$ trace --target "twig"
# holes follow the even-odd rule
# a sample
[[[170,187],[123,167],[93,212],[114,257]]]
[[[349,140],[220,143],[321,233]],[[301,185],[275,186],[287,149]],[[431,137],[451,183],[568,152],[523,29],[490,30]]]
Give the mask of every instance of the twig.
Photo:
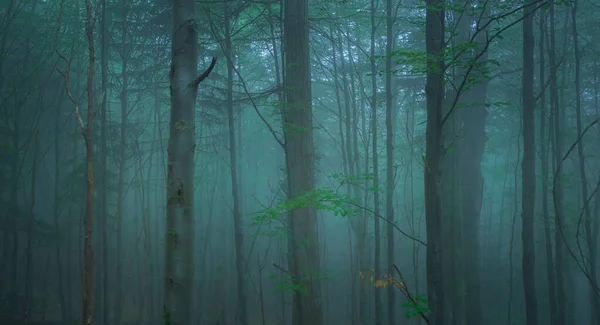
[[[287,270],[283,268],[277,264],[273,262],[272,265],[276,268],[289,276],[293,279],[294,279],[294,276]]]
[[[407,233],[400,228],[393,222],[389,220],[383,216],[377,213],[373,210],[367,207],[365,207],[351,201],[346,200],[342,200],[346,203],[373,214],[374,216],[379,218],[391,225],[404,236],[424,246],[428,245],[423,241]]]
[[[85,126],[80,114],[78,104],[74,98],[70,90],[69,85],[69,75],[71,63],[71,59],[67,57],[58,50],[57,41],[58,43],[58,35],[61,27],[61,23],[63,8],[65,0],[62,0],[60,6],[59,11],[56,31],[55,35],[54,50],[60,58],[65,62],[66,66],[64,72],[57,68],[55,69],[64,77],[65,89],[66,93],[70,101],[73,103],[77,120],[78,121],[83,133]]]
[[[209,76],[209,75],[215,66],[217,61],[217,59],[216,57],[212,57],[212,60],[210,66],[195,80],[190,84],[190,87],[197,88],[199,84],[200,83]]]
[[[409,301],[416,307],[418,306],[418,303],[416,299],[408,289],[405,281],[403,276],[398,267],[396,264],[392,264],[394,268],[398,274],[400,281],[400,290]],[[420,317],[428,324],[430,324],[429,318],[427,316],[423,311],[417,309],[417,311]]]

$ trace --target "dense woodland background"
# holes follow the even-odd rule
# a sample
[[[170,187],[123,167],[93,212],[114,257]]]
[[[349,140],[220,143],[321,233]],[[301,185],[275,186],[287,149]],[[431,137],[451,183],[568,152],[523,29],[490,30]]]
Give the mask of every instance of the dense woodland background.
[[[91,324],[372,325],[413,324],[458,325],[541,325],[600,324],[597,267],[600,214],[600,102],[600,3],[594,0],[285,0],[0,0],[0,321],[4,324]]]

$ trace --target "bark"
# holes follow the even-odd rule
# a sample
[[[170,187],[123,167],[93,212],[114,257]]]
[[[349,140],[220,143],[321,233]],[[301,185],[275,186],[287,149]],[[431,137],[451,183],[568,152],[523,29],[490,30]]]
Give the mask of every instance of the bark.
[[[94,120],[94,95],[95,51],[94,45],[93,24],[94,20],[93,13],[94,9],[91,0],[85,0],[86,7],[85,32],[87,37],[89,58],[87,73],[87,125],[82,131],[85,142],[86,154],[86,198],[84,224],[84,263],[83,308],[83,324],[88,325],[92,323],[93,282],[94,261],[93,258],[93,237],[94,215],[94,149],[93,144],[92,131]]]
[[[0,261],[9,261],[10,245],[10,237],[7,230],[12,228],[12,215],[7,211],[3,211],[2,227],[4,230],[2,238],[2,253]],[[9,163],[11,172],[8,184],[9,194],[9,202],[14,202],[14,197],[16,197],[17,171],[16,167],[18,166],[18,150],[16,150],[12,154],[12,158]],[[4,71],[5,64],[3,59],[6,52],[8,36],[11,32],[11,19],[5,19],[6,24],[2,24],[3,35],[0,42],[0,68]],[[0,295],[6,296],[11,294],[10,290],[12,283],[5,283],[5,279],[9,279],[8,274],[8,267],[10,263],[0,263],[0,276],[2,287],[0,290]],[[13,14],[13,10],[16,0],[12,0],[8,2],[6,10],[5,17],[11,17]],[[17,109],[15,113],[15,126],[18,125],[19,110]],[[18,149],[19,142],[13,140],[12,147]],[[9,304],[9,310],[15,310],[10,307],[10,301]],[[19,137],[17,132],[13,136]]]
[[[521,201],[522,207],[522,271],[525,301],[525,306],[527,325],[538,325],[538,316],[535,277],[535,242],[534,219],[536,181],[535,168],[535,129],[534,108],[535,104],[533,91],[534,79],[534,43],[533,20],[533,5],[527,5],[523,13],[523,70],[522,77],[523,99],[522,117],[523,129],[523,150],[522,173],[522,197]],[[527,0],[526,4],[532,4],[532,0]]]
[[[390,276],[395,273],[394,266],[394,212],[393,208],[394,186],[394,167],[393,154],[394,150],[393,143],[394,134],[393,125],[393,107],[392,80],[392,50],[394,43],[393,25],[394,21],[392,10],[392,0],[386,0],[386,62],[385,83],[386,105],[386,118],[385,122],[386,126],[386,217],[388,221],[386,229],[387,245],[387,272]],[[391,285],[387,287],[387,300],[388,324],[395,324],[395,296],[396,288]]]
[[[314,150],[312,120],[309,49],[308,0],[291,0],[286,3],[284,11],[284,36],[285,72],[284,83],[286,102],[283,114],[284,120],[285,153],[288,191],[288,198],[293,199],[311,192],[314,188]],[[304,289],[294,291],[292,325],[323,325],[323,310],[321,298],[319,243],[317,232],[317,217],[313,207],[308,206],[294,210],[289,213],[290,240],[289,259],[294,282]]]
[[[108,263],[108,249],[109,245],[108,240],[108,204],[107,167],[107,132],[106,121],[108,106],[108,101],[106,100],[108,88],[108,26],[107,7],[106,0],[101,0],[101,18],[100,22],[101,44],[101,88],[102,94],[101,117],[100,154],[100,207],[102,239],[102,325],[108,325],[109,292]]]
[[[424,160],[425,209],[427,238],[426,261],[427,293],[429,307],[432,313],[429,324],[438,325],[444,325],[444,283],[442,263],[443,259],[441,249],[442,239],[442,217],[440,195],[439,190],[442,149],[441,128],[444,97],[444,61],[442,56],[444,44],[445,24],[445,0],[427,0],[426,23],[426,52],[428,56],[427,65],[426,85],[425,89],[427,117],[426,130],[426,150]]]
[[[33,295],[32,279],[33,255],[33,240],[34,218],[34,209],[36,201],[36,183],[37,165],[39,146],[38,134],[36,134],[34,140],[33,159],[33,163],[31,171],[31,181],[30,190],[31,202],[29,207],[27,227],[26,260],[25,289],[25,303],[24,318],[25,324],[29,323],[32,311],[31,307]]]
[[[125,184],[124,180],[125,176],[125,167],[126,161],[125,150],[127,146],[126,139],[128,104],[128,90],[129,86],[128,65],[128,25],[127,19],[128,13],[127,0],[120,0],[121,24],[121,42],[120,46],[121,68],[121,76],[120,107],[120,114],[119,163],[117,198],[116,231],[115,274],[115,299],[113,313],[114,311],[114,324],[119,325],[122,323],[123,290],[122,267],[123,263],[122,258],[122,242],[123,236],[122,231],[123,227],[124,209]]]
[[[577,146],[579,169],[581,184],[581,197],[583,206],[584,218],[584,226],[588,255],[588,267],[590,280],[596,283],[596,260],[597,248],[594,242],[595,241],[592,232],[592,221],[590,208],[588,202],[588,185],[586,173],[586,165],[584,153],[584,139],[581,137],[582,133],[582,123],[581,72],[581,57],[579,45],[579,38],[577,26],[577,12],[579,1],[573,0],[571,9],[572,17],[572,34],[574,45],[575,73],[575,102],[577,132],[579,140]],[[598,315],[600,304],[596,290],[592,284],[589,288],[590,314],[590,324],[594,325],[598,324]]]
[[[58,111],[55,115],[54,146],[55,165],[54,178],[54,207],[53,211],[54,217],[54,225],[58,230],[59,224],[60,204],[59,200],[60,188],[60,171],[62,166],[60,166],[61,148],[58,135],[60,131],[60,121],[59,117],[62,115],[57,113],[62,111],[60,110],[64,97],[64,92],[60,93],[58,103]],[[61,320],[66,323],[68,316],[65,289],[64,284],[63,265],[61,255],[61,245],[55,245],[55,255],[57,271],[58,285],[58,292],[60,304]]]
[[[363,325],[367,324],[367,303],[366,296],[367,292],[366,281],[362,281],[359,274],[365,274],[365,264],[366,226],[366,214],[363,210],[355,217],[351,219],[352,221],[354,234],[357,239],[356,243],[357,265],[358,274],[355,274],[358,281],[359,290],[358,297],[358,317],[359,325]],[[353,132],[352,161],[356,175],[363,175],[360,165],[360,153],[358,147],[358,107],[356,93],[355,72],[355,65],[350,38],[346,42],[349,60],[350,72],[350,81],[352,109],[351,125]],[[353,198],[358,202],[363,202],[363,194],[358,181],[353,183],[354,194]],[[362,126],[363,134],[367,134],[365,126],[365,120],[362,118]],[[368,154],[366,154],[366,166],[368,166]],[[369,185],[365,180],[365,192]]]
[[[194,0],[174,0],[172,4],[173,26],[171,57],[171,67],[169,76],[171,104],[169,141],[168,145],[166,214],[164,276],[164,294],[163,317],[164,325],[191,325],[194,261],[194,188],[195,118],[195,104],[198,86],[210,73],[216,63],[216,57],[212,61],[210,67],[196,78],[198,49],[196,15],[196,4]]]
[[[467,106],[462,108],[457,116],[463,129],[462,136],[462,143],[459,147],[460,153],[459,164],[461,192],[460,196],[461,204],[462,225],[461,225],[463,237],[461,243],[463,258],[463,276],[465,288],[464,317],[466,325],[478,325],[484,323],[483,318],[480,287],[481,257],[480,229],[481,209],[483,201],[484,179],[481,170],[487,136],[485,132],[487,112],[486,106],[481,104],[486,101],[489,79],[482,76],[482,71],[476,68],[474,72],[477,81],[464,95],[468,102]],[[485,69],[485,64],[488,59],[488,51],[484,49],[488,27],[484,27],[484,32],[479,33],[475,40],[477,47],[477,52],[483,51],[478,61],[484,65],[479,69]],[[482,28],[488,21],[489,9],[482,13],[482,19],[478,22],[478,28]]]
[[[226,0],[224,13],[225,19],[224,23],[225,29],[225,55],[227,58],[227,85],[226,100],[228,121],[230,164],[231,187],[233,202],[233,215],[235,246],[235,257],[237,288],[237,293],[239,313],[239,320],[241,325],[248,325],[247,298],[247,293],[244,273],[245,267],[243,241],[243,223],[241,213],[241,205],[238,185],[238,177],[241,178],[238,169],[236,134],[233,98],[234,58],[231,36],[230,25],[229,1]]]
[[[553,198],[555,214],[555,229],[554,234],[555,252],[556,298],[557,296],[556,315],[556,325],[566,325],[566,300],[564,276],[564,244],[561,232],[564,225],[562,218],[564,217],[563,213],[562,172],[559,171],[555,173],[553,188]],[[549,42],[550,48],[548,52],[551,69],[550,70],[550,90],[552,113],[552,128],[551,135],[553,143],[553,170],[556,171],[562,158],[562,147],[560,113],[557,79],[558,61],[556,57],[555,5],[553,0],[550,6],[550,37]]]
[[[541,205],[544,224],[545,251],[546,261],[546,271],[548,291],[549,313],[550,324],[555,324],[556,298],[555,272],[551,232],[551,221],[548,208],[548,151],[546,125],[548,119],[546,113],[546,100],[545,91],[542,87],[541,91],[540,102],[540,143],[541,177]],[[540,68],[540,82],[543,88],[546,83],[545,70],[545,52],[544,48],[545,44],[546,24],[545,11],[540,11],[539,33],[540,37],[539,44]]]
[[[371,11],[370,15],[371,27],[370,50],[371,82],[371,121],[373,168],[373,177],[374,219],[374,272],[376,276],[380,276],[381,272],[381,247],[380,224],[380,203],[379,192],[378,137],[377,112],[377,68],[375,54],[375,50],[376,30],[377,26],[375,21],[377,4],[375,0],[370,0]],[[383,323],[382,316],[382,310],[383,312],[380,287],[374,287],[374,303],[375,325],[380,325]]]

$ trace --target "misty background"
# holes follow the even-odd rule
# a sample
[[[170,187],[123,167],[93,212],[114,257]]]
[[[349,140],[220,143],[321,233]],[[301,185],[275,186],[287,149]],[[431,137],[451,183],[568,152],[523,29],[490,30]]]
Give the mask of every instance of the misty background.
[[[600,325],[600,292],[597,281],[598,235],[600,223],[600,124],[600,32],[599,3],[592,0],[550,1],[430,0],[213,0],[0,0],[0,320],[4,324],[68,324],[139,325],[143,324],[338,325],[448,324],[453,325]],[[196,78],[197,94],[191,88],[178,94],[177,81]],[[172,181],[178,181],[192,197],[173,196]],[[176,46],[183,46],[198,59],[177,58]],[[165,269],[186,274],[185,283],[175,283]],[[196,127],[187,128],[174,119],[186,115]],[[194,173],[188,178],[177,180],[179,167]],[[295,116],[292,97],[306,105]],[[188,133],[189,139],[172,138],[173,132]],[[167,215],[176,218],[176,230],[167,224]],[[306,59],[309,65],[296,66],[294,60]]]

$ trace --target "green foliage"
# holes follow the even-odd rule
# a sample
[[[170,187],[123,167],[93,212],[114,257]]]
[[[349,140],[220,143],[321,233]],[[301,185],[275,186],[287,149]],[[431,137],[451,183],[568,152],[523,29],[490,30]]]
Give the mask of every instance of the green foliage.
[[[405,309],[405,316],[407,320],[414,317],[421,317],[422,314],[428,315],[431,311],[427,305],[427,301],[425,295],[419,294],[414,296],[415,302],[407,301],[402,305]]]
[[[300,284],[295,284],[292,280],[291,276],[290,276],[286,274],[282,274],[280,279],[277,282],[277,284],[276,291],[281,292],[293,292],[298,291],[302,292],[306,291],[306,287]],[[272,280],[276,280],[281,276],[277,274],[273,274],[268,277]]]
[[[354,212],[345,205],[350,200],[347,196],[340,194],[334,189],[323,188],[321,189],[316,189],[296,197],[282,201],[273,208],[265,209],[254,214],[254,224],[269,224],[279,219],[280,217],[288,212],[304,208],[311,207],[317,210],[328,211],[337,216],[345,216],[352,215]]]
[[[261,210],[252,214],[254,225],[267,225],[272,226],[274,222],[279,222],[283,225],[287,223],[280,218],[286,215],[290,212],[299,209],[310,207],[314,208],[315,210],[329,212],[336,216],[341,216],[345,217],[354,216],[358,213],[351,205],[353,199],[347,195],[339,193],[339,188],[345,185],[359,185],[374,178],[372,174],[345,175],[346,174],[337,173],[330,176],[339,184],[336,189],[330,188],[322,188],[313,190],[294,198],[284,200],[278,203],[275,207]],[[287,236],[288,232],[285,226],[274,226],[263,232],[263,234],[273,237]],[[373,191],[380,190],[372,186],[369,188]]]
[[[9,145],[0,145],[0,149],[12,152],[16,152],[17,150],[13,147]]]

